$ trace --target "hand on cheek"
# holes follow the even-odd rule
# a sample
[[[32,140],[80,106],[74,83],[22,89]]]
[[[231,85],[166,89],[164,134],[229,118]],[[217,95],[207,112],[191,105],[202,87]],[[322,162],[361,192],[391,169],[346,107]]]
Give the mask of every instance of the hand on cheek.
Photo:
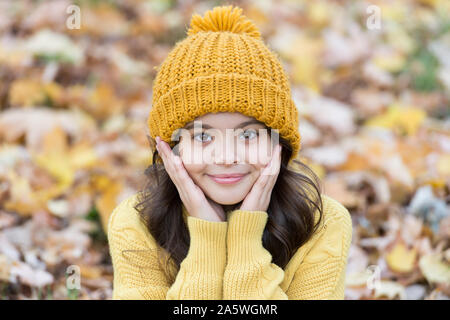
[[[266,166],[262,168],[261,173],[254,185],[243,201],[240,210],[253,211],[267,211],[270,201],[271,194],[279,173],[281,165],[281,145],[277,145],[274,152],[271,160]]]
[[[161,140],[159,136],[156,137],[157,145],[157,149],[163,160],[165,169],[167,173],[177,189],[181,199],[189,214],[190,215],[202,219],[212,221],[225,221],[225,214],[222,207],[207,199],[202,190],[194,182],[187,172],[182,160],[179,156],[174,154],[173,151],[167,143]]]

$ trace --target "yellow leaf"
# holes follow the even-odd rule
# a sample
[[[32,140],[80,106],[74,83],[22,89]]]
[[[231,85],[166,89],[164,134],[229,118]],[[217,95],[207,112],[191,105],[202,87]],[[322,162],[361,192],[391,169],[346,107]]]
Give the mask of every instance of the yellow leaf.
[[[44,203],[42,203],[38,197],[36,197],[27,179],[18,175],[18,174],[11,170],[7,172],[7,176],[11,186],[9,189],[9,199],[5,201],[3,205],[5,209],[16,212],[26,217],[30,216],[35,211],[45,207]]]
[[[117,198],[123,188],[121,182],[110,181],[107,186],[103,191],[98,199],[96,199],[96,207],[99,213],[104,231],[107,232],[107,228],[108,220],[110,215],[113,210],[118,204]]]
[[[397,72],[403,69],[406,62],[406,59],[404,55],[399,52],[394,52],[387,55],[380,55],[373,58],[373,60],[374,64],[380,68],[389,72]]]
[[[67,135],[63,129],[59,126],[55,126],[52,130],[45,135],[43,139],[43,153],[52,154],[60,153],[64,154],[67,150]]]
[[[443,177],[444,176],[450,176],[450,154],[443,154],[445,155],[440,155],[439,159],[437,163],[437,169],[439,176]]]
[[[393,104],[395,105],[391,105],[385,113],[371,119],[366,122],[366,126],[377,126],[384,127],[395,130],[399,133],[405,133],[408,135],[413,135],[418,129],[426,118],[426,113],[421,109],[413,107],[409,107]]]
[[[42,103],[46,100],[46,95],[40,82],[35,80],[25,79],[20,79],[12,83],[9,93],[9,97],[11,105],[30,106]]]
[[[74,177],[74,171],[70,163],[69,159],[68,159],[60,154],[54,153],[50,154],[40,154],[35,156],[35,160],[38,165],[45,169],[61,183],[64,185],[70,186],[72,184]]]
[[[293,77],[294,81],[309,87],[312,91],[319,92],[320,90],[320,74],[321,74],[319,57],[322,49],[323,44],[320,40],[316,40],[305,36],[301,36],[294,42],[290,51],[290,55],[293,61]]]
[[[26,62],[30,55],[30,53],[26,51],[22,46],[22,48],[18,48],[18,46],[14,46],[10,48],[7,47],[9,46],[0,46],[0,65],[4,65],[9,66],[12,68],[22,68],[25,60]]]
[[[78,144],[71,148],[70,153],[70,162],[74,169],[83,168],[92,168],[96,164],[98,159],[96,154],[94,150],[91,146],[84,142]]]
[[[324,27],[329,23],[331,14],[329,7],[330,5],[331,4],[318,1],[313,1],[315,2],[310,2],[308,7],[307,9],[307,13],[309,20],[312,24],[312,25],[316,26],[320,28]]]
[[[146,167],[150,165],[152,160],[152,155],[148,148],[137,148],[136,150],[126,156],[127,162],[129,164],[133,166],[134,167],[143,166],[141,167]]]
[[[399,241],[395,246],[386,256],[386,261],[388,265],[392,270],[397,272],[406,273],[412,271],[414,267],[417,255],[417,252],[415,248],[411,249],[411,250],[406,247],[403,242]]]
[[[444,261],[442,253],[436,253],[434,254],[430,254],[422,256],[419,262],[420,269],[427,280],[432,283],[437,283],[450,284],[450,265]]]
[[[83,103],[87,95],[87,91],[86,87],[78,84],[68,87],[66,90],[67,100],[72,102],[79,103]]]
[[[39,194],[43,201],[46,201],[51,198],[58,195],[71,186],[74,180],[75,173],[71,163],[71,160],[67,152],[63,152],[68,148],[62,134],[57,130],[46,136],[44,140],[45,152],[33,155],[34,160],[37,165],[43,168],[47,171],[57,180],[57,184],[51,188],[48,188],[39,192]],[[55,147],[53,151],[51,148],[51,143],[53,142]]]
[[[102,83],[97,86],[91,93],[88,100],[89,104],[90,112],[99,118],[104,119],[111,115],[116,114],[120,111],[123,106],[121,101],[117,98],[112,87],[106,84]]]
[[[50,187],[44,188],[46,189],[39,190],[35,192],[36,197],[42,201],[40,202],[46,202],[51,199],[55,198],[61,195],[66,189],[70,187],[70,185],[63,183],[59,182],[59,183]]]
[[[101,267],[96,266],[92,266],[84,264],[83,263],[80,267],[80,272],[82,277],[90,279],[96,279],[101,277],[103,272],[102,271]]]
[[[419,2],[426,5],[435,6],[438,2],[438,0],[419,0]]]
[[[11,264],[9,259],[6,255],[2,254],[0,254],[0,280],[5,282],[6,283],[10,281],[10,274]]]
[[[395,60],[388,62],[389,66],[386,70],[393,72],[398,71],[403,68],[404,64],[406,61],[404,54],[410,54],[416,48],[416,44],[412,37],[408,34],[402,26],[396,25],[392,25],[387,34],[387,40],[390,45],[398,50],[403,54],[397,53],[392,56]]]
[[[383,19],[387,20],[391,20],[394,22],[399,22],[404,21],[404,20],[410,16],[408,16],[409,12],[409,8],[402,3],[396,2],[388,2],[380,4],[377,5],[381,8],[381,12]]]
[[[446,186],[446,179],[437,177],[435,178],[431,178],[427,180],[424,180],[424,184],[427,184],[432,186],[433,188],[438,189],[444,189]]]
[[[60,85],[57,83],[53,82],[49,82],[44,85],[44,90],[47,95],[54,103],[59,104],[63,101],[64,93],[64,88]]]
[[[107,176],[101,175],[92,175],[92,180],[93,188],[99,191],[104,192],[110,183],[111,182],[109,178]]]

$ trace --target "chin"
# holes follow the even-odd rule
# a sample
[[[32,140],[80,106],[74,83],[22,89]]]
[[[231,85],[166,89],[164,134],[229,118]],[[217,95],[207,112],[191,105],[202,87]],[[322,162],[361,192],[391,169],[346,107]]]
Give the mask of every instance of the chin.
[[[231,196],[226,194],[226,190],[224,195],[224,192],[218,192],[215,194],[221,195],[223,196],[213,196],[208,195],[209,198],[215,202],[221,205],[234,205],[242,201],[244,198],[240,196]]]
[[[234,205],[242,201],[244,199],[223,199],[211,198],[212,200],[221,205]]]

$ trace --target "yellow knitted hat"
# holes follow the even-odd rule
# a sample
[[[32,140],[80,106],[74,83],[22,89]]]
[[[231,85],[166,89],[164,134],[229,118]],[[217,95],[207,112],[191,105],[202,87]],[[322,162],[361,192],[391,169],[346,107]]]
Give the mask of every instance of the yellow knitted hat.
[[[292,100],[288,79],[276,55],[264,43],[257,28],[252,21],[243,15],[241,7],[218,6],[209,11],[202,17],[197,14],[193,14],[188,32],[188,37],[178,42],[160,66],[153,87],[152,107],[148,119],[149,132],[152,138],[159,136],[172,147],[178,142],[171,140],[175,131],[196,118],[207,113],[226,112],[239,112],[265,123],[268,127],[279,130],[279,135],[289,141],[293,150],[290,160],[296,157],[301,147],[298,125],[298,111]]]

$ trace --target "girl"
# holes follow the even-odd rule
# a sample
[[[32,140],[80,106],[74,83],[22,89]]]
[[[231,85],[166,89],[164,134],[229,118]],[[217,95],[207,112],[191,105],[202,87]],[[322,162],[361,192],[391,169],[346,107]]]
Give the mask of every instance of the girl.
[[[162,64],[153,87],[153,104],[148,120],[154,159],[147,170],[148,184],[142,191],[122,201],[111,214],[108,225],[108,237],[114,270],[113,299],[344,299],[345,272],[352,235],[351,217],[347,209],[335,200],[321,193],[318,179],[308,167],[295,159],[300,149],[297,108],[291,100],[288,80],[275,54],[265,46],[255,25],[242,14],[242,8],[223,6],[192,17],[187,38],[177,44]]]

